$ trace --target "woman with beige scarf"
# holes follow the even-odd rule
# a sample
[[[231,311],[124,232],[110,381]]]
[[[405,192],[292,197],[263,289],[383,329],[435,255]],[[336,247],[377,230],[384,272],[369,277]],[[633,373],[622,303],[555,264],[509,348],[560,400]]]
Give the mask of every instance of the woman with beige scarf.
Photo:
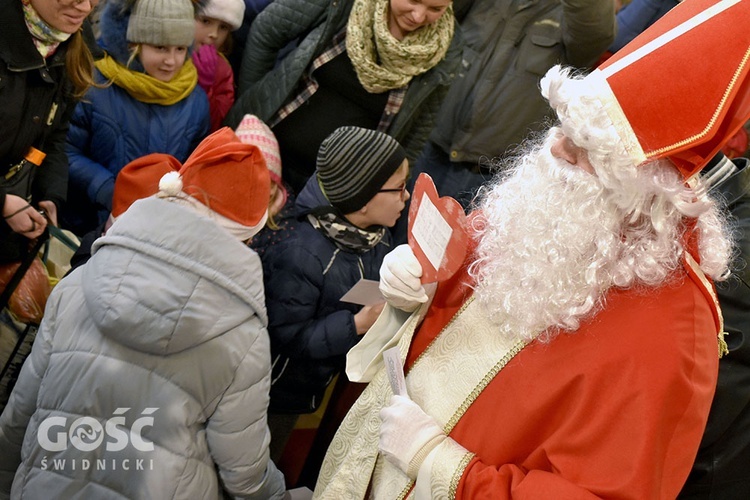
[[[252,113],[270,125],[279,142],[285,179],[296,194],[314,170],[316,153],[322,140],[339,126],[352,125],[384,132],[398,140],[406,148],[408,158],[414,160],[434,123],[434,117],[460,62],[461,44],[456,32],[451,0],[275,0],[258,15],[251,27],[238,80],[238,97],[224,124],[235,127],[245,113]]]

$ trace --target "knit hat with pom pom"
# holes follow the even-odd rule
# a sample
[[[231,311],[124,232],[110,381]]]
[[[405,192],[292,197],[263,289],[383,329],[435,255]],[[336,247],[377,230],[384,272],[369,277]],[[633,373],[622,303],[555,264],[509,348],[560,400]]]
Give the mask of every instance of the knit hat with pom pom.
[[[249,239],[261,229],[266,222],[270,187],[269,173],[261,151],[255,146],[242,143],[229,127],[223,127],[210,135],[201,142],[183,165],[169,155],[158,153],[148,155],[126,165],[118,175],[121,185],[117,196],[134,201],[138,198],[155,194],[159,197],[184,203],[203,215],[209,217],[241,241]],[[158,188],[153,181],[159,175]]]

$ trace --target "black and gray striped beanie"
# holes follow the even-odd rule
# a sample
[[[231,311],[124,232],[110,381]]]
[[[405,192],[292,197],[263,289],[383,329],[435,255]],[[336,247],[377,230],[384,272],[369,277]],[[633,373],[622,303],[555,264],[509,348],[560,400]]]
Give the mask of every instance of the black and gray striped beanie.
[[[344,214],[355,212],[368,203],[378,192],[404,161],[406,153],[399,143],[389,135],[373,130],[352,126],[345,126],[335,130],[322,142],[317,155],[317,177],[325,195],[330,203]]]

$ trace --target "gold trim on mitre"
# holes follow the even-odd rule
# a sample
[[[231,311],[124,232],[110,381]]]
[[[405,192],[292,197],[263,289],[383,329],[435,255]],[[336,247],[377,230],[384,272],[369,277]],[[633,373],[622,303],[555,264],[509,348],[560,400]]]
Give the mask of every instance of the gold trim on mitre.
[[[610,117],[630,156],[638,165],[648,160],[666,156],[670,152],[695,142],[707,136],[714,126],[727,105],[728,99],[737,84],[739,76],[744,70],[750,57],[749,48],[728,84],[709,121],[701,131],[676,143],[645,152],[607,80],[612,76],[666,45],[693,29],[738,4],[742,0],[722,0],[614,62],[594,71],[585,78],[590,79],[594,89],[598,90],[596,94]]]
[[[641,146],[640,142],[615,95],[602,71],[598,69],[587,75],[585,79],[592,89],[592,95],[595,95],[599,101],[612,122],[616,134],[620,139],[635,165],[639,165],[647,160],[647,157]]]

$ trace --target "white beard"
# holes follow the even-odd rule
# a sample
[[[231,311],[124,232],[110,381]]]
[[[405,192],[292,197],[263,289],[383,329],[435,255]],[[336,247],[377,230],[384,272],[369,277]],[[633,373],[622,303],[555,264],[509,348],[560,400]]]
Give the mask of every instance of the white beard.
[[[614,284],[620,284],[628,280],[618,266],[623,257],[622,232],[624,214],[616,206],[597,177],[552,156],[549,151],[548,145],[529,153],[505,179],[487,187],[479,207],[483,215],[478,221],[480,240],[470,272],[476,283],[475,296],[485,308],[488,315],[504,334],[529,341],[544,333],[544,338],[549,338],[561,330],[577,330],[582,318],[595,311],[605,291]]]

